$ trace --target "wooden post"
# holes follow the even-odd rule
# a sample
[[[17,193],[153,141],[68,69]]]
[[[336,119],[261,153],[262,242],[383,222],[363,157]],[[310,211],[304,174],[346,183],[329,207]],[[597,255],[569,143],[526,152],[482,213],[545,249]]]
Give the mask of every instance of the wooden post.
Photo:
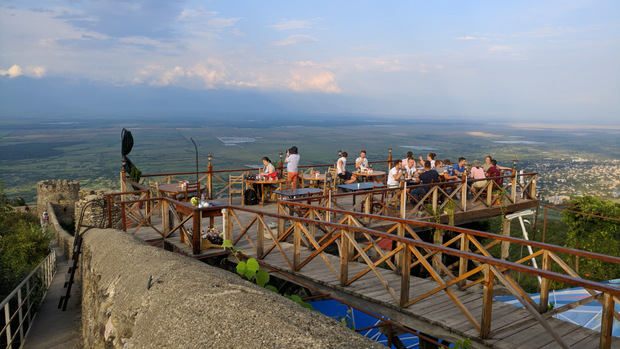
[[[502,241],[501,246],[501,253],[500,258],[503,260],[507,260],[509,256],[509,253],[510,243],[506,241]],[[510,236],[511,226],[511,220],[507,219],[504,218],[503,223],[503,228],[502,235],[505,236]]]
[[[393,148],[389,147],[388,152],[388,165],[387,172],[389,172],[392,167],[392,149]]]
[[[493,301],[494,274],[488,265],[484,269],[485,278],[483,290],[483,303],[481,323],[481,328],[480,335],[483,339],[487,338],[491,330],[492,301]]]
[[[279,155],[279,164],[278,169],[281,178],[284,178],[283,169],[283,154],[280,150]]]
[[[467,175],[465,174],[464,173],[462,178],[461,197],[461,205],[463,209],[464,212],[468,211],[467,210],[467,187],[468,189],[467,182]]]
[[[277,220],[277,234],[278,240],[284,233],[286,220],[283,219],[282,216],[286,215],[285,209],[282,205],[278,203],[278,213],[279,217]]]
[[[400,222],[398,224],[397,230],[397,234],[400,238],[405,236],[405,228],[404,223]],[[402,263],[403,258],[405,258],[404,253],[405,255],[405,249],[398,253],[400,254],[400,258],[398,258],[399,263]],[[396,274],[400,274],[402,270],[402,265],[401,268],[397,268],[395,271]],[[401,246],[406,247],[404,243],[398,241],[398,245]]]
[[[201,212],[196,208],[194,208],[193,215],[192,219],[193,219],[193,228],[192,241],[193,253],[194,255],[202,253],[201,252]]]
[[[261,219],[257,221],[257,242],[256,251],[257,259],[262,259],[262,258],[264,251],[264,227],[262,223],[263,221],[264,223],[263,217],[261,214]],[[269,229],[268,226],[267,229]]]
[[[213,183],[212,162],[212,156],[209,152],[208,157],[208,163],[207,170],[208,174],[207,181],[207,198],[209,199],[213,199],[212,195],[213,193],[213,186],[212,188]]]
[[[314,239],[315,239],[316,235],[316,225],[314,224],[309,224],[308,228],[310,236]],[[308,218],[314,220],[316,219],[316,214],[314,210],[312,209],[310,209],[308,213]],[[310,243],[308,246],[309,251],[314,249],[314,245]]]
[[[432,264],[434,268],[438,274],[441,274],[441,268],[439,264],[443,260],[443,256],[442,252],[436,252],[435,257],[432,261]],[[443,244],[444,230],[440,229],[435,229],[434,235],[434,239],[433,243],[440,246]],[[436,257],[438,261],[435,260]]]
[[[126,211],[125,213],[125,203],[123,202],[121,202],[121,206],[122,220],[122,227],[123,231],[127,232]]]
[[[407,185],[406,181],[402,181],[402,187],[400,205],[400,216],[401,218],[406,219],[406,213],[407,193]]]
[[[369,214],[371,213],[372,202],[370,194],[366,194],[364,198],[364,213]],[[369,224],[370,220],[368,217],[365,217],[364,219],[364,223],[367,224]]]
[[[539,305],[539,312],[542,313],[546,312],[548,308],[548,300],[550,284],[550,279],[543,277],[541,279]],[[542,265],[541,267],[543,270],[550,271],[551,265],[551,259],[548,251],[544,251],[542,257]]]
[[[603,306],[601,326],[601,332],[600,339],[599,348],[607,349],[611,349],[612,339],[612,334],[614,307],[614,303],[613,296],[608,293],[605,293],[603,299]]]
[[[488,207],[491,207],[493,204],[493,196],[492,192],[493,186],[493,180],[491,180],[488,182],[487,191],[486,195],[487,193],[486,203]]]
[[[517,182],[517,171],[513,169],[512,174],[512,179],[511,198],[514,204],[515,201],[516,203]]]
[[[232,242],[233,240],[232,227],[232,221],[231,216],[230,209],[222,209],[222,214],[224,239]]]
[[[300,263],[301,241],[301,237],[300,224],[302,223],[297,222],[293,222],[294,226],[294,244],[293,249],[294,253],[293,260],[293,266],[295,271],[297,271],[297,267],[298,267]]]
[[[348,278],[348,273],[349,251],[349,247],[350,243],[345,231],[341,231],[341,238],[340,267],[340,286],[344,287],[346,285]]]
[[[410,275],[411,252],[406,245],[402,254],[401,252],[400,268],[401,282],[400,307],[404,307],[409,300]]]
[[[106,228],[112,228],[112,216],[111,201],[111,196],[106,196],[107,204],[107,209],[108,227]]]
[[[466,252],[470,251],[469,250],[469,240],[466,234],[465,233],[461,233],[460,247],[461,251]],[[467,273],[467,269],[468,259],[467,259],[463,257],[459,257],[459,277]],[[465,280],[460,280],[457,284],[459,288],[460,288],[464,287],[466,282]]]

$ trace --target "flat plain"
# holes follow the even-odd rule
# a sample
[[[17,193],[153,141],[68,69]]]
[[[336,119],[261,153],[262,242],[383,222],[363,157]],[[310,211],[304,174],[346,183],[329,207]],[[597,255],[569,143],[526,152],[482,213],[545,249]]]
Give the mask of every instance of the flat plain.
[[[36,182],[46,179],[78,180],[83,188],[117,188],[121,161],[121,132],[124,127],[133,133],[134,145],[129,157],[144,174],[196,171],[195,150],[192,139],[198,144],[199,170],[206,170],[207,154],[212,154],[214,170],[236,169],[260,165],[262,156],[269,156],[275,164],[284,152],[295,144],[299,149],[302,165],[334,164],[339,150],[348,151],[351,164],[364,148],[370,160],[387,160],[390,147],[394,158],[401,159],[410,149],[417,158],[433,151],[439,159],[466,157],[470,163],[490,155],[502,165],[513,167],[513,160],[517,158],[517,168],[540,173],[539,189],[545,195],[562,195],[566,191],[556,184],[565,170],[569,174],[584,172],[574,180],[573,188],[585,183],[600,182],[600,186],[588,187],[592,195],[612,198],[620,192],[620,186],[613,177],[620,178],[620,127],[529,124],[495,124],[458,121],[434,121],[412,118],[391,118],[366,116],[320,116],[272,117],[266,116],[234,117],[224,115],[210,118],[192,117],[171,119],[153,118],[131,119],[112,118],[80,120],[56,119],[3,119],[0,134],[0,182],[4,183],[5,194],[10,197],[23,197],[29,204],[36,201]],[[586,170],[600,166],[594,174],[586,175]],[[555,179],[546,181],[544,176],[552,173]]]

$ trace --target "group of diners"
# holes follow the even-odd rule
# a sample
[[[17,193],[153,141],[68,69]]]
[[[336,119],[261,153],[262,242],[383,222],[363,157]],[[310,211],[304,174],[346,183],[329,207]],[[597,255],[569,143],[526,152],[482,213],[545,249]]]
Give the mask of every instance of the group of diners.
[[[421,155],[419,159],[422,166],[419,167],[410,150],[402,161],[397,161],[388,173],[386,183],[388,187],[398,187],[401,181],[405,181],[410,185],[448,182],[460,179],[465,175],[472,179],[479,180],[472,183],[472,187],[477,189],[484,187],[487,183],[487,178],[492,178],[500,187],[502,183],[502,171],[509,168],[497,166],[497,161],[487,156],[484,164],[477,160],[469,166],[465,157],[459,158],[458,162],[453,164],[449,159],[442,160],[436,159],[436,153],[428,153],[425,160]],[[288,177],[286,181],[293,189],[297,188],[298,168],[300,158],[297,147],[293,146],[287,152],[286,160]],[[345,150],[336,163],[337,175],[346,185],[357,181],[359,176],[346,170],[348,154]],[[262,157],[263,167],[258,176],[270,179],[277,179],[277,173],[274,166],[268,157]],[[368,161],[366,150],[361,150],[360,155],[355,161],[355,167],[357,171],[365,171],[373,169]],[[417,200],[429,191],[429,185],[412,189],[411,193]],[[260,196],[260,185],[254,185],[255,189]]]
[[[443,182],[448,182],[460,179],[465,175],[474,180],[471,185],[475,189],[483,188],[487,183],[487,178],[491,178],[496,182],[498,186],[502,187],[502,170],[510,168],[497,166],[497,161],[490,156],[487,156],[484,164],[477,160],[474,161],[471,166],[468,166],[467,159],[463,157],[459,158],[458,163],[452,164],[449,159],[441,160],[435,160],[436,154],[432,153],[427,154],[427,161],[420,157],[423,167],[421,168],[416,168],[416,163],[412,152],[408,152],[406,157],[401,161],[396,163],[390,170],[387,180],[388,187],[395,187],[399,186],[401,181],[405,181],[410,185],[422,184],[426,185]],[[411,195],[418,201],[430,190],[430,186],[423,186],[410,189]],[[445,186],[446,191],[451,191],[451,186]]]

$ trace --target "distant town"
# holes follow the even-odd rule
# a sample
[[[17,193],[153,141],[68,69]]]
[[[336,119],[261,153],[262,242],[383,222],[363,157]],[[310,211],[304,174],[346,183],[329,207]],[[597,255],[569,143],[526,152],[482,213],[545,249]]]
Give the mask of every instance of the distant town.
[[[581,158],[553,160],[548,159],[528,162],[524,169],[538,173],[537,182],[537,190],[544,202],[559,204],[569,199],[588,195],[592,195],[619,202],[620,194],[620,160],[610,160],[606,161]]]

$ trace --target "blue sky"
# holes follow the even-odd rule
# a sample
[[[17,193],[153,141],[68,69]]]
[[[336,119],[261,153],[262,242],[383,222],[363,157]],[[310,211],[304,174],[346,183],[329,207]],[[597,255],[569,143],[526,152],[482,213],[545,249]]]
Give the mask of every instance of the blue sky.
[[[100,85],[152,89],[174,87],[192,90],[211,90],[255,92],[275,96],[293,93],[318,104],[327,95],[338,111],[392,115],[484,119],[502,122],[525,121],[620,123],[620,1],[320,1],[258,1],[78,0],[56,1],[0,0],[0,74],[7,84],[25,77],[43,81],[54,77]]]

